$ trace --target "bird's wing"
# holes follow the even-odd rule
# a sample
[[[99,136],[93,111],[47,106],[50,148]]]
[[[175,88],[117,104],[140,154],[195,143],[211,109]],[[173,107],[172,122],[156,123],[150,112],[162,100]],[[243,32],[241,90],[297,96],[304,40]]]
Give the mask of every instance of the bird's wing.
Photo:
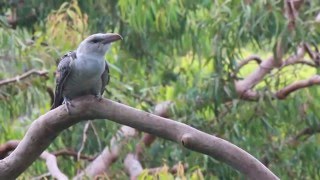
[[[101,94],[102,95],[105,90],[106,85],[109,83],[110,78],[109,71],[109,67],[107,62],[105,62],[105,70],[102,75],[101,78],[102,79]]]
[[[71,67],[72,61],[76,59],[76,52],[74,51],[70,51],[72,52],[69,52],[62,57],[61,57],[56,73],[56,82],[55,95],[54,102],[51,108],[52,109],[53,109],[59,106],[63,103],[63,97],[62,93],[64,86],[64,84],[68,77],[71,71]]]

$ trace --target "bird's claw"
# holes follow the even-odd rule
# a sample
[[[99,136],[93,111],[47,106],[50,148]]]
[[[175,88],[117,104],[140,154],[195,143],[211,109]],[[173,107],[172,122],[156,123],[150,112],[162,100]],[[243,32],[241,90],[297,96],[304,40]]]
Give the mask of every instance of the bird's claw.
[[[72,106],[71,101],[69,101],[69,100],[65,98],[63,102],[63,103],[65,106],[66,110],[69,115],[71,115],[70,108],[68,107]]]
[[[99,92],[99,94],[95,95],[95,98],[100,102],[102,100],[102,96]]]

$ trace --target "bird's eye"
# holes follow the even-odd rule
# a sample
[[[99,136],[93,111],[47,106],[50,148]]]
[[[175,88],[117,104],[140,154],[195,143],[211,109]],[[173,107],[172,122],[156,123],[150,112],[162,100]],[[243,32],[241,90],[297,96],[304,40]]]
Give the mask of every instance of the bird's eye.
[[[94,39],[89,42],[95,43],[98,43],[100,41],[98,39]]]

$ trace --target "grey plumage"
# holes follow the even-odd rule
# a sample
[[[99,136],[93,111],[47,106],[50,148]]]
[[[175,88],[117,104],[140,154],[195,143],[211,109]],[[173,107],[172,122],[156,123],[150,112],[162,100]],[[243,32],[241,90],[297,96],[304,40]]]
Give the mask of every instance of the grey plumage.
[[[112,42],[113,42],[123,38],[120,35],[111,33],[103,34],[99,33],[90,36],[83,41],[78,47],[76,51],[72,51],[63,56],[60,61],[56,73],[56,85],[54,102],[51,109],[53,109],[65,103],[67,111],[69,111],[70,100],[77,97],[90,94],[94,95],[100,99],[104,91],[105,86],[108,84],[110,78],[108,65],[104,58],[105,53],[107,52]]]

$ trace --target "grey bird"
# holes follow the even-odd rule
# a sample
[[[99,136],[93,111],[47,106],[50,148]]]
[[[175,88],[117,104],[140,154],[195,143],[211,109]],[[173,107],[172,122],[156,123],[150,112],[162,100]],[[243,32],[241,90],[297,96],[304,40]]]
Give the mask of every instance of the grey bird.
[[[56,72],[56,85],[54,101],[51,110],[65,103],[66,110],[70,115],[69,107],[71,104],[71,100],[77,97],[91,94],[96,96],[100,100],[105,89],[105,87],[108,83],[110,78],[108,65],[104,58],[105,55],[109,49],[112,42],[123,39],[120,35],[115,33],[98,33],[90,36],[81,42],[77,49],[68,53],[61,58]]]

